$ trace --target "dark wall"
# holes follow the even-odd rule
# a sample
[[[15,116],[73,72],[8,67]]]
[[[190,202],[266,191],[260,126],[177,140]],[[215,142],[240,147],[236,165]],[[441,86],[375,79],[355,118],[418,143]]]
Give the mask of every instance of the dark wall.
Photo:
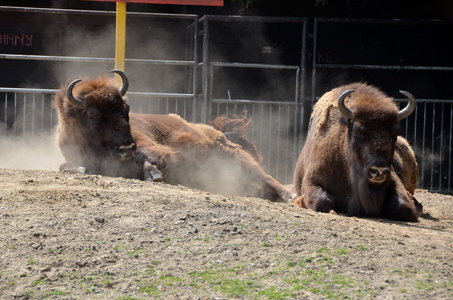
[[[275,16],[308,17],[384,18],[389,19],[399,18],[408,19],[453,19],[453,1],[449,0],[355,0],[263,0],[255,0],[250,8],[243,13],[244,15]],[[242,8],[238,1],[224,0],[224,7],[212,7],[144,4],[138,4],[128,3],[127,6],[130,11],[167,13],[206,14],[239,15]],[[115,10],[115,3],[107,2],[94,2],[70,0],[24,0],[20,1],[14,0],[3,0],[1,5],[59,8],[78,9]]]

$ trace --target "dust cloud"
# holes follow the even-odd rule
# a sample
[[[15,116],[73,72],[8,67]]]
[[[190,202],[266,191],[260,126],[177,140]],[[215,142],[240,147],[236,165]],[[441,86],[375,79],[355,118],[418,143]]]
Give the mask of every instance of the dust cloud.
[[[64,162],[64,159],[58,146],[55,134],[50,134],[41,134],[33,136],[28,135],[20,137],[7,137],[2,135],[0,138],[0,168],[47,170],[57,171],[60,164]]]

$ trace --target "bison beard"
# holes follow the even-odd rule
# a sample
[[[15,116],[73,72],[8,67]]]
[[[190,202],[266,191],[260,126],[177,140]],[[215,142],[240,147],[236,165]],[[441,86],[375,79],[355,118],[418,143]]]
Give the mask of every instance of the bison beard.
[[[314,107],[310,122],[307,139],[297,162],[294,178],[294,185],[298,195],[294,203],[300,206],[323,212],[335,211],[361,217],[383,217],[391,219],[416,222],[421,209],[417,213],[416,202],[413,196],[417,182],[418,168],[413,151],[405,139],[397,135],[399,131],[399,121],[409,115],[415,107],[415,101],[409,93],[402,91],[411,101],[406,108],[399,111],[393,100],[374,87],[361,83],[356,83],[337,88],[323,95]]]
[[[274,201],[285,202],[292,201],[294,194],[264,172],[254,157],[237,144],[230,141],[224,133],[207,125],[190,123],[175,115],[158,115],[129,113],[129,108],[124,98],[128,85],[127,77],[122,71],[114,70],[124,81],[119,89],[115,87],[114,82],[103,77],[72,81],[68,84],[64,84],[53,100],[59,115],[59,146],[67,162],[61,165],[62,170],[77,170],[83,166],[87,173],[159,181],[163,179],[167,182],[219,193],[259,196]]]

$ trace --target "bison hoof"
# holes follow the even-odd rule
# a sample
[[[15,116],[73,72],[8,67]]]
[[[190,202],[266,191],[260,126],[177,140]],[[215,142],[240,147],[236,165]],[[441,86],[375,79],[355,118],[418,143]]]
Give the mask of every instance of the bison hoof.
[[[70,172],[84,174],[86,173],[86,168],[84,167],[78,167],[74,166],[69,163],[64,163],[60,165],[59,170],[61,172]]]
[[[160,174],[152,174],[152,181],[155,182],[162,182],[163,180],[162,175]]]

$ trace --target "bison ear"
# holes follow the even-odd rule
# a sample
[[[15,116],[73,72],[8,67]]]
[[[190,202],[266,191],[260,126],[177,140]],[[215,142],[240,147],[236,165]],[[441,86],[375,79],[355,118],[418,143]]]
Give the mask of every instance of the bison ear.
[[[83,101],[77,98],[73,95],[73,89],[75,85],[76,84],[81,81],[80,79],[76,79],[69,84],[67,89],[66,91],[66,95],[68,99],[68,100],[73,107],[81,109],[82,107],[83,109]]]
[[[110,73],[115,73],[119,75],[122,79],[122,84],[120,88],[119,89],[121,95],[124,96],[126,93],[129,87],[129,82],[127,77],[125,73],[120,70],[114,69],[115,70],[111,70]]]
[[[409,102],[406,107],[398,112],[398,121],[400,121],[403,119],[408,117],[415,109],[416,105],[416,101],[412,94],[406,91],[402,90],[399,91],[399,92],[404,95],[408,98]]]

